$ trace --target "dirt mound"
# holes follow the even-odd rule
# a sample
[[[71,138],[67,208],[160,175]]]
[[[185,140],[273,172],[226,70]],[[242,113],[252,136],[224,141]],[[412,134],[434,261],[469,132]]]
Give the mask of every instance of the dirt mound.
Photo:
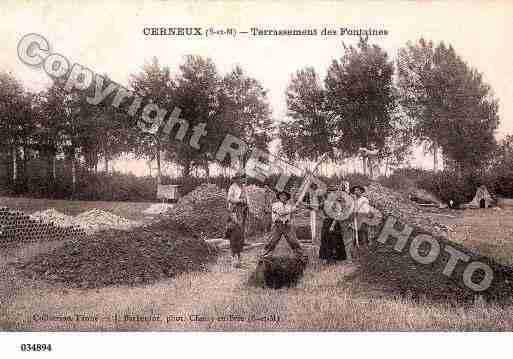
[[[423,189],[417,188],[413,186],[408,189],[408,193],[411,200],[419,204],[432,204],[438,206],[443,206],[443,202],[432,193]]]
[[[271,222],[271,205],[275,198],[275,193],[271,190],[262,188],[255,185],[250,185],[246,187],[248,202],[249,213],[248,222],[248,234],[258,233],[269,229]]]
[[[226,201],[226,192],[214,184],[202,184],[185,196],[179,199],[178,203],[168,212],[171,216],[175,220],[186,227],[193,233],[199,237],[201,233],[210,238],[218,238],[223,236],[226,228],[226,222],[229,216]]]
[[[105,229],[129,229],[133,227],[140,226],[141,223],[134,221],[129,220],[106,211],[101,210],[96,208],[91,210],[84,212],[74,217],[73,222],[83,228],[88,233],[93,233]]]
[[[365,195],[369,200],[371,205],[381,211],[385,217],[392,216],[400,220],[401,223],[418,226],[426,232],[447,238],[448,234],[448,227],[441,223],[431,216],[429,211],[424,210],[423,207],[410,200],[407,196],[392,190],[378,183],[371,183],[366,189]]]
[[[226,222],[230,214],[227,208],[227,202],[226,200],[227,192],[214,184],[202,184],[185,196],[181,198],[167,214],[177,221],[185,226],[198,236],[202,234],[208,238],[214,238],[223,237],[225,230]],[[246,233],[250,235],[263,230],[270,222],[270,202],[274,198],[274,194],[259,187],[252,185],[247,187],[249,213],[247,224],[248,229]]]
[[[253,286],[270,288],[275,289],[279,289],[285,287],[294,287],[303,275],[304,270],[306,267],[306,262],[293,258],[285,256],[280,256],[278,257],[273,257],[259,262],[256,269],[249,278],[249,284]]]
[[[174,205],[173,204],[165,203],[157,203],[150,206],[145,210],[142,212],[145,214],[151,215],[155,215],[164,214],[174,207]]]
[[[41,221],[54,224],[62,227],[71,226],[75,225],[74,221],[73,223],[74,217],[65,214],[60,212],[53,208],[51,208],[44,210],[35,212],[30,215],[31,218]]]
[[[259,219],[263,220],[270,215],[271,207],[271,203],[275,200],[275,196],[274,192],[265,189],[254,185],[248,185],[246,189],[248,196],[248,205],[250,213]]]
[[[35,220],[47,224],[54,225],[60,227],[73,227],[80,228],[84,231],[89,234],[106,229],[128,229],[133,227],[142,225],[142,223],[136,221],[132,221],[103,210],[97,209],[96,208],[82,213],[74,217],[66,215],[52,208],[32,213],[29,217]]]
[[[65,226],[54,225],[56,223],[49,223],[28,215],[22,212],[3,207],[0,210],[0,243],[36,242],[43,241],[64,240],[82,238],[86,236],[84,230],[77,226],[72,224]]]
[[[490,258],[482,256],[458,244],[448,240],[448,228],[436,220],[432,215],[403,195],[376,183],[373,183],[367,187],[366,195],[372,205],[384,214],[383,221],[380,225],[373,227],[374,240],[369,248],[363,250],[358,258],[359,268],[355,274],[358,280],[366,282],[398,295],[405,295],[409,297],[427,300],[459,303],[464,302],[472,302],[476,296],[481,296],[487,300],[510,303],[513,292],[513,268],[501,265]],[[493,281],[487,290],[481,291],[475,291],[469,288],[464,282],[463,275],[468,264],[475,261],[489,265],[493,272]],[[436,240],[440,249],[439,253],[434,260],[426,264],[422,264],[412,258],[412,241],[420,234],[424,234]],[[402,250],[395,250],[396,238],[390,237],[383,244],[376,240],[383,229],[386,220],[395,218],[398,224],[393,227],[400,232],[405,224],[412,228],[412,232],[408,237]],[[452,251],[456,250],[467,256],[466,261],[460,260],[447,275],[443,273],[449,265]],[[471,281],[479,284],[486,274],[480,269],[472,273]],[[417,250],[420,256],[426,256],[430,250],[430,246],[427,242]]]
[[[513,268],[501,265],[490,258],[474,253],[462,246],[440,237],[435,237],[441,248],[438,258],[429,264],[421,264],[413,259],[410,252],[412,239],[421,234],[430,234],[416,226],[409,226],[414,228],[405,245],[403,250],[399,252],[394,249],[396,238],[389,238],[385,244],[375,241],[367,248],[360,250],[360,255],[357,259],[359,266],[355,274],[356,280],[366,282],[393,294],[437,302],[449,302],[453,303],[472,302],[478,294],[487,300],[496,302],[511,303],[511,298],[513,294]],[[463,274],[468,264],[474,261],[482,262],[489,265],[493,272],[493,281],[487,290],[477,292],[464,285]],[[447,250],[449,246],[467,255],[469,259],[466,263],[459,261],[450,275],[443,274],[444,269],[448,266],[450,255]],[[484,272],[477,270],[472,277],[472,282],[479,283],[484,277]],[[418,249],[421,256],[426,256],[431,248],[427,245]]]
[[[81,241],[68,242],[52,252],[38,255],[28,262],[15,265],[30,278],[62,283],[69,287],[92,288],[104,287],[111,285],[132,285],[149,283],[185,272],[206,270],[206,264],[214,259],[217,253],[216,249],[202,240],[195,238],[183,227],[172,221],[163,221],[148,226],[136,228],[131,231],[111,230],[104,231]]]

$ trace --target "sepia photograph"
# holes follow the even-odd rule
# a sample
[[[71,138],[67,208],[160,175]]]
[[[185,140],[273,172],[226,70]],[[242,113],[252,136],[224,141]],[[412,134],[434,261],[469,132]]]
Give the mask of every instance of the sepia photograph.
[[[509,1],[297,1],[6,1],[0,12],[0,332],[513,332],[513,51],[511,47],[513,3]],[[15,342],[19,351],[52,352],[52,343]]]

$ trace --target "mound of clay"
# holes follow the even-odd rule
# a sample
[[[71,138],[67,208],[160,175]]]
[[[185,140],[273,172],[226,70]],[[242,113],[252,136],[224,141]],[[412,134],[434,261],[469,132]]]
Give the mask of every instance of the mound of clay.
[[[204,184],[199,186],[184,197],[180,198],[177,204],[168,212],[172,218],[184,226],[190,231],[198,236],[203,233],[206,237],[213,238],[218,238],[224,235],[226,226],[226,222],[229,216],[226,201],[226,192],[214,184]]]
[[[420,234],[430,234],[419,227],[410,225],[413,229],[402,251],[398,252],[393,248],[397,240],[393,237],[389,237],[385,243],[373,242],[370,247],[360,250],[358,258],[359,266],[355,276],[355,280],[365,282],[395,294],[437,302],[449,302],[453,303],[472,302],[478,295],[489,301],[511,303],[511,298],[513,294],[513,268],[496,263],[493,259],[476,254],[462,246],[441,237],[432,235],[440,245],[440,253],[433,262],[428,264],[421,264],[413,259],[410,250],[413,238]],[[481,291],[474,291],[465,284],[463,274],[468,264],[475,261],[489,265],[493,272],[493,280],[487,290]],[[459,261],[450,275],[443,274],[451,256],[448,252],[453,249],[468,255],[468,262]],[[481,283],[486,274],[480,269],[472,274],[471,280],[475,283]],[[429,243],[419,246],[419,255],[425,257],[430,251]]]
[[[93,233],[105,229],[128,229],[140,225],[140,222],[132,221],[109,212],[98,209],[97,208],[84,212],[76,216],[73,220],[75,224],[83,228],[88,233]]]
[[[60,212],[53,208],[50,208],[45,210],[35,212],[30,215],[31,218],[36,219],[43,222],[52,223],[58,226],[64,227],[76,225],[73,221],[74,217],[65,214]]]
[[[275,196],[274,192],[265,189],[254,185],[248,185],[246,189],[248,197],[248,202],[249,212],[254,215],[257,219],[265,220],[267,216],[270,216],[271,210],[271,203],[275,200]]]
[[[368,186],[364,195],[369,199],[371,205],[381,211],[385,218],[388,216],[392,216],[400,220],[401,223],[406,223],[412,225],[418,226],[426,232],[447,238],[448,227],[443,224],[438,223],[436,219],[432,217],[429,212],[424,210],[421,206],[410,200],[407,196],[392,190],[375,182]]]
[[[49,253],[39,254],[27,263],[17,265],[20,270],[30,278],[60,283],[70,287],[95,288],[113,285],[131,285],[151,283],[161,279],[172,277],[185,272],[206,270],[207,264],[216,257],[217,250],[202,240],[195,238],[183,227],[172,221],[163,221],[144,227],[135,228],[131,231],[109,230],[101,232],[84,240],[69,242]]]
[[[274,289],[278,289],[286,287],[291,287],[295,286],[303,275],[304,270],[306,267],[306,262],[290,257],[271,257],[271,258],[260,261],[249,279],[249,284],[258,287],[265,287]]]
[[[156,215],[165,214],[175,206],[173,204],[165,203],[157,203],[150,206],[142,212],[145,214],[150,215]]]

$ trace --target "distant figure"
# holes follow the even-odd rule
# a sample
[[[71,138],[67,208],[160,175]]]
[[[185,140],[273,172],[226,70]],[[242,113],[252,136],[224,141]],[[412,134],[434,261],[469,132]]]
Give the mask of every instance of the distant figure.
[[[374,161],[377,157],[379,150],[375,148],[371,145],[372,150],[365,147],[360,147],[358,151],[358,152],[362,159],[363,163],[363,173],[364,175],[368,175],[370,178],[374,178],[374,172],[373,174],[374,166]]]

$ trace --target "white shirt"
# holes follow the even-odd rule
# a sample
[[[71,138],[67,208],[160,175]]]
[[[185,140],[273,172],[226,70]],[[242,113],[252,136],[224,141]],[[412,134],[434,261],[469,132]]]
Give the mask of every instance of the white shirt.
[[[368,199],[366,197],[362,196],[360,198],[356,199],[355,200],[354,212],[358,214],[367,214],[371,211]]]
[[[240,202],[241,200],[242,192],[242,188],[237,183],[233,183],[229,188],[228,192],[227,197],[228,202]]]
[[[293,204],[285,203],[285,204],[280,201],[279,201],[272,204],[272,220],[273,222],[278,221],[285,222],[290,221],[291,217],[291,214],[284,214],[282,213],[288,212],[296,208]]]

